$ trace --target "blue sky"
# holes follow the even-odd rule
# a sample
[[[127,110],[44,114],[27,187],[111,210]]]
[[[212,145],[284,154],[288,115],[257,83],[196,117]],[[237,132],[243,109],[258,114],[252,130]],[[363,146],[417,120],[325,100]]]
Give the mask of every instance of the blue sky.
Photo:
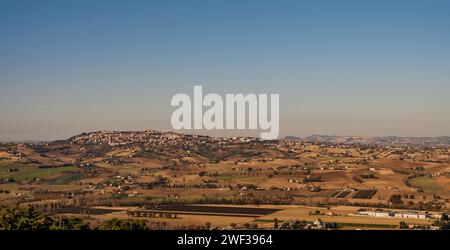
[[[145,129],[170,130],[170,97],[179,92],[192,93],[193,85],[202,85],[206,93],[279,93],[281,114],[280,129],[281,135],[296,135],[303,136],[311,134],[428,136],[449,135],[450,119],[450,1],[175,1],[22,1],[0,0],[0,140],[47,139],[64,138],[80,132],[104,129]],[[209,134],[228,135],[233,131],[214,131]]]

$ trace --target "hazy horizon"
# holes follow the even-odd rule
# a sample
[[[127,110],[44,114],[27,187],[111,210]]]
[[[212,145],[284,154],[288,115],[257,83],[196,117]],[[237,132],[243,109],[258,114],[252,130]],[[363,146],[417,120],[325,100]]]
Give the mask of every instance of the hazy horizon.
[[[0,143],[15,143],[38,142],[48,142],[60,140],[65,140],[71,137],[79,135],[85,133],[91,133],[103,131],[116,132],[142,132],[148,130],[154,130],[160,132],[173,132],[183,134],[193,134],[210,136],[215,137],[228,137],[241,136],[258,137],[259,133],[254,131],[247,132],[243,131],[239,131],[239,133],[226,133],[228,132],[218,133],[213,131],[199,130],[201,131],[195,130],[196,131],[190,130],[158,130],[148,128],[144,129],[128,129],[106,130],[97,130],[85,131],[70,135],[70,136],[53,137],[44,139],[40,138],[8,139],[0,139]],[[302,136],[298,135],[289,134],[287,135],[280,135],[277,139],[282,139],[286,137],[290,137],[305,138],[311,136],[325,136],[348,137],[359,137],[376,138],[388,137],[411,138],[431,138],[450,137],[445,135],[441,136],[407,136],[387,135],[379,136],[357,135],[344,134],[340,135],[334,134],[310,134]]]
[[[170,116],[174,108],[170,106],[170,98],[177,93],[186,93],[192,96],[194,85],[202,85],[205,93],[280,93],[280,138],[290,135],[303,137],[314,134],[335,135],[423,137],[450,136],[450,43],[448,1],[281,1],[225,1],[212,3],[208,1],[138,1],[127,3],[120,1],[44,1],[0,1],[0,141],[15,141],[64,139],[83,132],[103,130],[142,130],[147,128],[162,131],[171,131]],[[259,131],[201,130],[194,133],[222,136],[248,134],[255,137]]]

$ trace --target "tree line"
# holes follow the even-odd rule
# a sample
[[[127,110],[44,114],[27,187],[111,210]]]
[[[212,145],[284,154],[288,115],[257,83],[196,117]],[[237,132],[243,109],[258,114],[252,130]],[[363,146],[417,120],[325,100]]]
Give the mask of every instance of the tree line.
[[[144,220],[128,219],[118,219],[116,218],[105,221],[96,227],[90,227],[89,223],[80,218],[66,218],[60,217],[58,218],[50,217],[38,209],[31,207],[26,207],[13,206],[9,207],[2,207],[0,210],[0,230],[147,230],[149,229]]]

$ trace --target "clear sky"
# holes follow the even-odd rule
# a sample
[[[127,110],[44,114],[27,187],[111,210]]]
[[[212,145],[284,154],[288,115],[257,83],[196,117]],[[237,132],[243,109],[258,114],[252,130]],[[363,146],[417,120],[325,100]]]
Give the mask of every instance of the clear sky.
[[[48,139],[65,138],[81,132],[105,129],[146,129],[170,130],[170,117],[174,108],[170,106],[170,99],[175,93],[184,92],[192,94],[194,85],[202,85],[205,93],[279,93],[281,114],[280,129],[281,136],[320,134],[381,136],[386,135],[411,136],[450,136],[450,1],[421,0],[373,1],[120,1],[45,1],[0,0],[0,140]],[[220,135],[231,133],[223,130]]]

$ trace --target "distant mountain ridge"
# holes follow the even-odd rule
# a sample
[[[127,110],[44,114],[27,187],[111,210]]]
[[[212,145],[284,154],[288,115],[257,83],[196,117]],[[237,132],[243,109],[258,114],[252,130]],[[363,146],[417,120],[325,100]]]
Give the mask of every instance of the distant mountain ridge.
[[[372,144],[386,146],[391,146],[395,145],[404,146],[450,146],[450,136],[428,137],[407,137],[389,136],[381,137],[359,136],[347,136],[325,135],[310,135],[312,136],[302,137],[288,136],[282,139],[284,140],[299,141],[319,143],[325,143],[348,144]]]

